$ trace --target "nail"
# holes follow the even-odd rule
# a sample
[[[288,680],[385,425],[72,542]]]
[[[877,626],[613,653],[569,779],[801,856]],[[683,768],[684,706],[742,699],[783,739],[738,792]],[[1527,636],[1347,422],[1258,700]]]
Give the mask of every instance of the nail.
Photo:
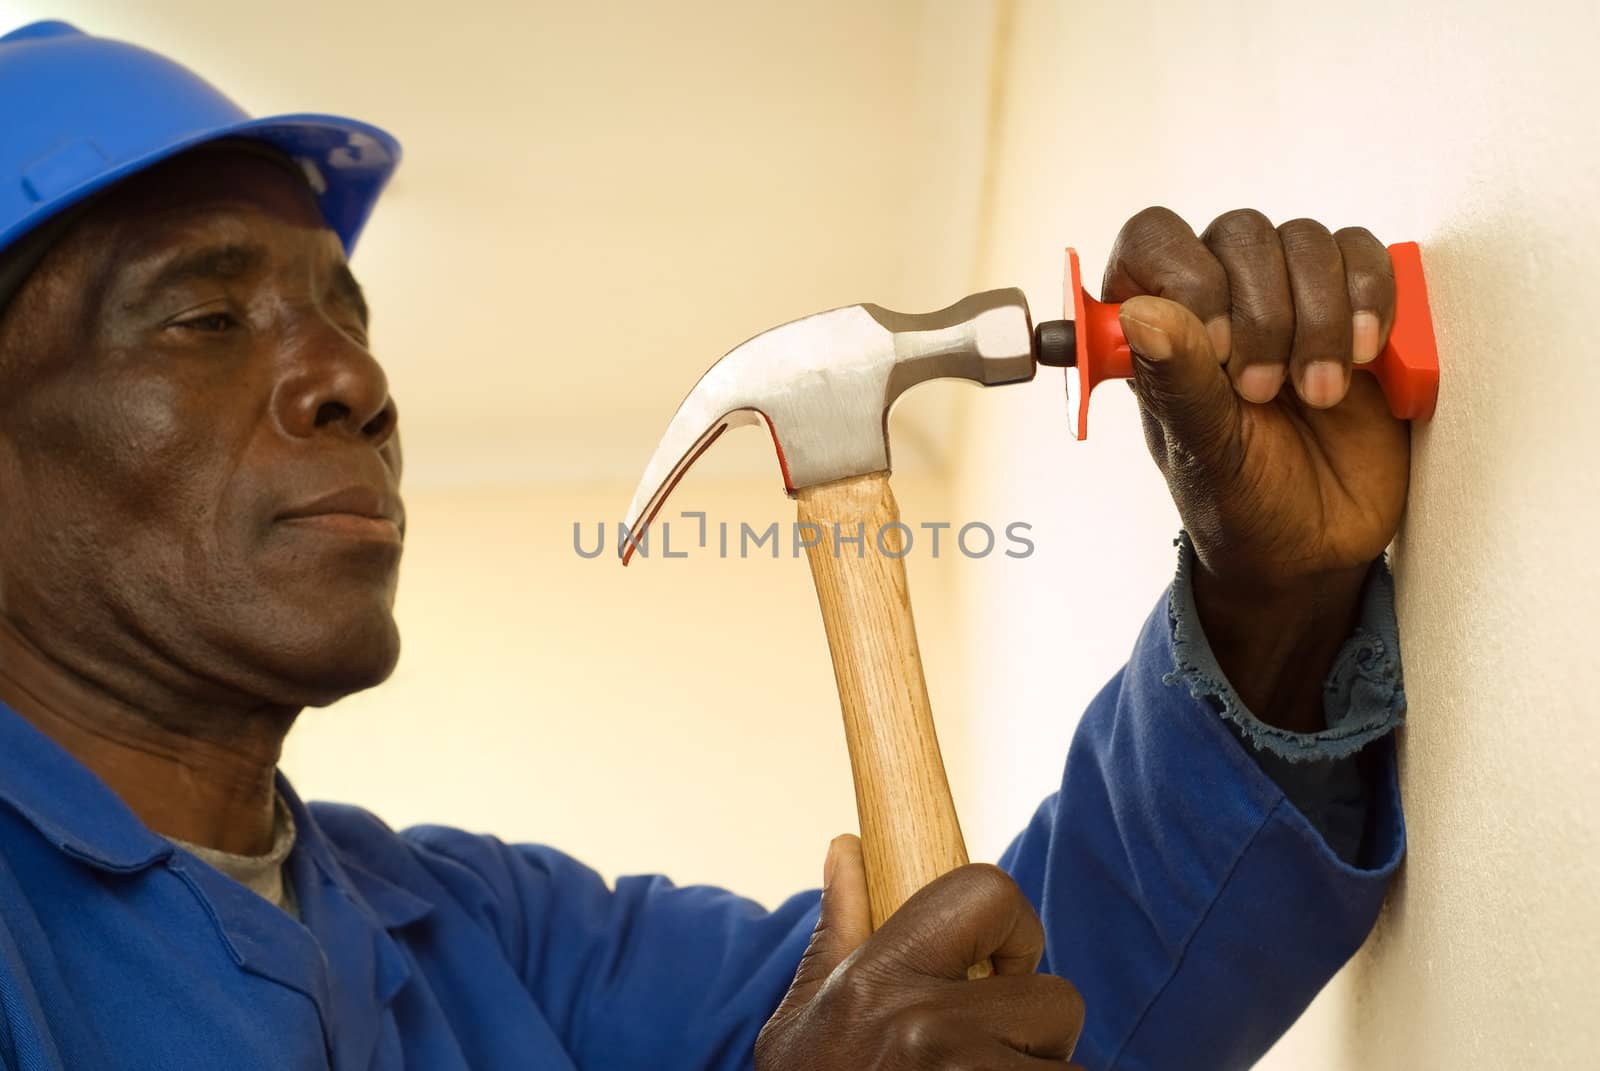
[[[1369,311],[1355,312],[1353,319],[1353,361],[1357,364],[1369,363],[1376,358],[1380,349],[1380,322],[1376,313]]]
[[[1224,363],[1228,360],[1231,350],[1231,324],[1228,316],[1220,316],[1211,320],[1205,327],[1219,364]]]
[[[1254,364],[1244,369],[1240,374],[1238,381],[1238,391],[1245,400],[1257,404],[1262,404],[1272,401],[1276,396],[1284,381],[1284,367],[1276,364]]]
[[[1304,371],[1301,386],[1301,395],[1306,403],[1316,408],[1330,408],[1342,398],[1345,391],[1345,372],[1340,363],[1324,360],[1310,362]]]
[[[823,869],[823,889],[826,890],[831,887],[833,876],[836,866],[836,856],[835,847],[836,841],[830,841]]]

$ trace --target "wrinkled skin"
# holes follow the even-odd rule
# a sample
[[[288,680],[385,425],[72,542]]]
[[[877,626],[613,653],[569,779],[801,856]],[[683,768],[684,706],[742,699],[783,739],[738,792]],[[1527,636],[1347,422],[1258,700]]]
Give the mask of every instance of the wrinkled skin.
[[[269,160],[220,150],[190,154],[118,187],[61,241],[8,309],[0,355],[0,500],[27,506],[0,511],[0,696],[88,763],[159,832],[237,850],[262,846],[270,836],[271,770],[295,713],[380,682],[392,671],[400,646],[392,612],[402,542],[396,414],[384,374],[366,346],[365,308],[303,179]],[[290,520],[321,496],[355,488],[369,501]],[[162,281],[185,258],[195,270]]]
[[[1391,416],[1374,379],[1350,370],[1378,355],[1394,319],[1394,284],[1387,251],[1371,233],[1357,227],[1333,233],[1311,220],[1274,226],[1257,211],[1220,216],[1200,237],[1168,209],[1151,208],[1130,219],[1117,238],[1105,275],[1104,300],[1122,302],[1121,322],[1134,352],[1134,379],[1147,441],[1198,551],[1195,596],[1207,638],[1234,687],[1256,715],[1273,724],[1308,733],[1324,727],[1320,685],[1354,623],[1367,570],[1392,539],[1400,520],[1409,474],[1409,429]],[[788,997],[761,1037],[758,1071],[901,1071],[1062,1067],[1086,1014],[1079,996],[1063,981],[1033,974],[1042,944],[1037,921],[1020,891],[992,867],[964,867],[931,884],[872,935],[856,845],[850,866],[837,866],[810,950]],[[993,953],[999,978],[965,983],[965,965]]]

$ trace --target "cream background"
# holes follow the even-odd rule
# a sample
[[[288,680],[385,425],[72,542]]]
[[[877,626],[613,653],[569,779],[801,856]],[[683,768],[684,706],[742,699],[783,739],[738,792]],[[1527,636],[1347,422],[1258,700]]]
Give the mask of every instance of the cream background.
[[[1600,739],[1591,704],[1588,601],[1600,588],[1590,540],[1600,483],[1592,459],[1592,408],[1600,392],[1588,311],[1600,279],[1600,144],[1595,116],[1600,103],[1600,9],[1591,3],[1277,4],[1223,0],[1205,5],[1020,3],[1012,10],[987,255],[973,284],[1020,280],[1038,310],[1058,298],[1062,266],[1051,239],[1078,241],[1096,279],[1120,219],[1142,204],[1167,203],[1197,226],[1233,206],[1258,206],[1279,222],[1302,214],[1421,243],[1444,364],[1438,419],[1414,435],[1413,494],[1395,552],[1410,709],[1401,751],[1411,853],[1375,937],[1263,1066],[1293,1070],[1595,1067],[1600,1025],[1591,972],[1600,958]],[[988,675],[968,686],[969,703],[1034,712],[973,740],[979,777],[1011,766],[1019,776],[975,807],[990,849],[1052,776],[1037,741],[1057,728],[1045,674],[1008,637],[1060,626],[1073,710],[1131,634],[1129,589],[1166,567],[1160,491],[1150,476],[1125,390],[1097,395],[1088,450],[1064,448],[1039,391],[972,400],[958,507],[992,512],[1023,502],[1073,533],[1062,559],[1041,560],[1019,581],[970,591],[965,623],[986,636],[1002,621],[1008,635],[987,651]],[[992,474],[1020,456],[1028,467],[997,482]],[[1106,563],[1096,572],[1072,570],[1067,559]]]
[[[926,310],[984,286],[1023,285],[1039,319],[1059,314],[1062,246],[1074,242],[1094,279],[1122,218],[1164,202],[1197,224],[1240,204],[1422,242],[1445,365],[1439,416],[1415,436],[1414,493],[1395,553],[1412,714],[1401,745],[1412,854],[1375,937],[1266,1062],[1284,1070],[1591,1066],[1600,1035],[1589,967],[1600,960],[1599,736],[1583,704],[1597,480],[1586,419],[1600,382],[1584,327],[1600,274],[1597,11],[1593,4],[1213,3],[561,3],[254,5],[0,0],[0,24],[53,15],[183,56],[255,111],[317,109],[354,113],[394,128],[410,153],[354,261],[377,310],[376,333],[405,415],[411,531],[399,607],[407,650],[392,682],[329,710],[307,713],[284,760],[305,795],[361,801],[396,825],[433,820],[564,846],[609,875],[646,869],[736,887],[770,903],[815,881],[827,837],[854,824],[830,675],[805,568],[797,561],[654,560],[626,569],[572,553],[572,523],[615,520],[669,411],[706,363],[748,334],[805,312],[858,299]],[[910,559],[935,707],[974,857],[993,858],[1053,784],[1078,711],[1117,665],[1170,573],[1175,516],[1144,452],[1127,392],[1097,394],[1088,444],[1067,442],[1058,383],[1047,375],[1030,389],[923,388],[895,413],[897,491],[910,518],[1032,522],[1039,553],[1025,562]],[[672,503],[735,522],[788,518],[768,446],[750,431],[721,442]]]
[[[990,8],[832,0],[801,5],[712,3],[325,3],[289,0],[266,7],[181,0],[0,1],[0,24],[54,16],[181,57],[256,113],[332,110],[393,128],[408,154],[352,262],[374,307],[373,335],[401,409],[410,528],[398,609],[406,653],[391,682],[325,712],[308,712],[289,740],[283,764],[305,796],[360,801],[396,825],[428,820],[563,846],[609,876],[639,870],[728,885],[768,903],[817,884],[828,839],[855,823],[830,667],[807,571],[801,561],[646,561],[628,570],[572,552],[572,525],[620,521],[638,475],[680,396],[715,357],[754,332],[818,309],[867,299],[912,309],[939,307],[966,294],[980,218],[996,34]],[[719,443],[672,504],[734,523],[793,519],[770,445],[752,432]],[[894,417],[897,492],[908,515],[944,519],[958,387],[933,384]],[[913,579],[930,656],[949,651],[946,562],[929,561]],[[928,674],[950,696],[962,663],[946,656]]]

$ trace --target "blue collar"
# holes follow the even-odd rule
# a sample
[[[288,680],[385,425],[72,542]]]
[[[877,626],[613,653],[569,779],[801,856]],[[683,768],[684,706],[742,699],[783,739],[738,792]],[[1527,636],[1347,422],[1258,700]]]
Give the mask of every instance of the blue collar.
[[[0,702],[0,798],[36,828],[47,841],[63,851],[97,868],[122,873],[135,872],[172,857],[175,846],[147,828],[116,794],[82,763],[6,705]]]
[[[353,901],[366,907],[377,922],[386,929],[394,930],[420,920],[432,912],[432,904],[345,856],[336,853],[326,833],[309,808],[302,802],[280,769],[276,776],[278,790],[288,806],[296,823],[296,843],[291,855],[303,854],[336,886]]]
[[[38,830],[49,843],[90,866],[117,873],[133,873],[170,859],[176,850],[173,844],[148,828],[107,785],[77,759],[8,706],[0,702],[0,803],[8,805]],[[279,770],[276,784],[294,816],[298,834],[292,855],[304,853],[327,879],[356,903],[364,906],[378,924],[389,931],[413,923],[431,912],[432,905],[390,881],[338,856],[323,830]]]

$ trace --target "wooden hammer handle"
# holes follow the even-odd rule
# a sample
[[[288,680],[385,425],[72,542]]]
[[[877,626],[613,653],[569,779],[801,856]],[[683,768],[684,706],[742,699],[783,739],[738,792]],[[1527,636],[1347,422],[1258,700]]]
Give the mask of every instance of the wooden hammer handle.
[[[838,686],[853,772],[874,930],[920,888],[968,860],[935,733],[910,605],[904,560],[906,530],[899,526],[898,509],[885,471],[806,488],[797,493],[799,523],[815,527],[802,532],[814,542],[807,549]]]

